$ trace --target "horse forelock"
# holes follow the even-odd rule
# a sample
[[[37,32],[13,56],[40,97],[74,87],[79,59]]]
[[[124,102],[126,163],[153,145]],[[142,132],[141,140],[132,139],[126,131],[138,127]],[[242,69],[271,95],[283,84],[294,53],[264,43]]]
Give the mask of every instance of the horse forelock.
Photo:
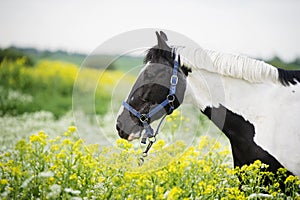
[[[144,59],[144,62],[145,64],[149,62],[155,63],[159,63],[163,64],[162,61],[163,60],[169,62],[169,63],[172,67],[173,63],[173,61],[175,56],[171,50],[172,49],[168,50],[160,49],[157,45],[147,50],[146,55]]]

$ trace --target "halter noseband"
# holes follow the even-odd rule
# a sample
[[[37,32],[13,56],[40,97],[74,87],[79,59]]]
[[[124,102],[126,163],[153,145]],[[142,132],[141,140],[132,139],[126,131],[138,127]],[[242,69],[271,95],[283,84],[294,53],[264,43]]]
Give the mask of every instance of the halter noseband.
[[[156,136],[159,128],[166,115],[164,116],[158,126],[155,135],[152,128],[148,122],[150,118],[163,109],[168,105],[170,106],[169,114],[170,112],[171,114],[174,110],[174,104],[176,91],[176,87],[178,82],[178,78],[179,60],[179,55],[175,53],[174,66],[172,75],[170,79],[170,86],[169,93],[164,101],[158,105],[146,114],[142,114],[136,110],[126,102],[124,101],[122,104],[124,107],[126,109],[141,121],[145,130],[141,143],[146,144],[146,140],[147,138],[151,138]],[[153,141],[151,141],[152,143],[149,143],[148,150],[145,151],[146,155],[148,151],[152,145]],[[173,48],[172,50],[172,56],[173,54]]]

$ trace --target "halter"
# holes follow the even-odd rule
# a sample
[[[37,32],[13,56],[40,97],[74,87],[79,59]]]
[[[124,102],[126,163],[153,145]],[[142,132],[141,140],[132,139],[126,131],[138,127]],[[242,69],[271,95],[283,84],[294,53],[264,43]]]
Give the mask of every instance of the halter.
[[[172,75],[170,79],[170,86],[169,93],[164,101],[155,107],[150,111],[148,113],[144,114],[141,113],[136,110],[126,102],[124,101],[122,104],[124,107],[126,109],[136,117],[138,118],[143,125],[144,130],[145,128],[145,133],[143,134],[141,143],[146,144],[147,137],[148,138],[154,138],[154,140],[150,140],[150,142],[147,148],[143,153],[143,156],[146,157],[147,153],[150,149],[152,145],[156,140],[155,137],[158,133],[158,131],[162,122],[165,118],[167,114],[163,116],[163,117],[160,122],[155,133],[150,125],[150,123],[148,123],[150,118],[163,109],[169,104],[170,108],[169,113],[171,114],[174,110],[174,104],[176,91],[176,87],[178,82],[179,56],[172,48],[172,54],[175,53],[174,66]]]

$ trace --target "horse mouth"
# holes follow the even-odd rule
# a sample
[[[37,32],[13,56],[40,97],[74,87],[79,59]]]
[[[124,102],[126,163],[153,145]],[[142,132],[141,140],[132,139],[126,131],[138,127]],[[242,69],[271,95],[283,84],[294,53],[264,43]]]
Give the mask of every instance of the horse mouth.
[[[134,139],[139,139],[141,136],[141,130],[140,132],[132,133],[129,135],[128,140],[129,141],[136,140]]]

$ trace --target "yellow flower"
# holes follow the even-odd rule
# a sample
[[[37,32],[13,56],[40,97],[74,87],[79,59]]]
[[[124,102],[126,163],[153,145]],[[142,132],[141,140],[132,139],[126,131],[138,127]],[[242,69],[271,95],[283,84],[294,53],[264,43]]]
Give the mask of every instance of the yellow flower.
[[[277,181],[274,185],[275,188],[278,188],[280,185]]]
[[[64,132],[64,134],[63,135],[67,137],[68,135],[69,137],[69,132]]]
[[[213,193],[216,189],[213,185],[207,185],[205,188],[204,192],[202,193],[206,194],[210,194]]]
[[[170,115],[173,117],[178,117],[180,115],[180,111],[178,110],[174,110],[172,114]]]
[[[73,173],[75,174],[73,174],[68,178],[71,180],[76,180],[77,178],[77,174]]]
[[[147,195],[146,198],[146,200],[153,200],[154,199],[152,195]]]
[[[15,167],[13,167],[12,166],[11,171],[14,176],[19,175],[21,175],[21,170],[19,166]]]
[[[165,145],[165,141],[160,139],[155,143],[154,142],[153,149],[157,150],[161,150]]]
[[[70,126],[68,129],[69,132],[72,133],[76,131],[78,129],[74,126]]]
[[[43,130],[41,130],[40,132],[39,130],[38,136],[42,139],[44,140],[47,139],[48,136],[45,134]]]
[[[53,177],[49,177],[47,181],[48,186],[49,185],[51,185],[55,182],[55,178]]]
[[[38,143],[44,145],[46,145],[46,139],[48,136],[42,131],[41,131],[37,134],[39,135],[32,135],[29,137],[30,143]]]
[[[256,167],[261,167],[262,163],[260,160],[255,160],[253,164],[254,165],[258,166]]]
[[[121,139],[117,139],[116,141],[117,147],[128,150],[129,149],[133,147],[133,144],[128,142],[127,140],[123,139],[119,138]]]
[[[58,151],[59,150],[59,146],[57,144],[53,144],[50,148],[50,151],[53,152]]]
[[[103,177],[98,177],[97,181],[99,182],[97,183],[100,183],[104,181],[106,179]]]
[[[204,165],[203,171],[207,173],[208,173],[212,170],[211,169],[209,165],[205,166]]]
[[[212,145],[211,150],[219,150],[221,147],[221,143],[219,142],[215,142],[213,146]]]
[[[63,145],[70,145],[74,143],[69,139],[64,139],[63,141]]]
[[[167,196],[167,199],[170,200],[179,199],[182,192],[182,189],[178,187],[173,187],[169,192]]]
[[[234,175],[235,173],[235,171],[233,169],[226,167],[225,170],[228,175]]]
[[[169,114],[166,118],[166,120],[168,123],[172,121],[173,120],[171,116],[170,118]]]
[[[299,178],[295,177],[297,176],[289,175],[284,182],[285,185],[289,183],[295,183],[299,185],[300,183],[300,182]]]
[[[65,149],[61,150],[61,152],[57,154],[56,155],[57,158],[60,159],[65,159],[67,157],[66,154],[65,150],[63,150]]]
[[[5,185],[9,183],[7,179],[1,179],[0,182],[1,185]]]
[[[222,156],[222,157],[230,155],[230,149],[229,151],[228,147],[225,147],[223,150],[218,152],[218,154]]]
[[[277,195],[277,192],[273,192],[270,194],[274,197],[278,196]]]
[[[53,171],[57,169],[59,167],[56,165],[52,165],[50,168],[51,171]]]
[[[29,138],[30,142],[33,143],[41,141],[40,140],[40,138],[36,135],[31,135]]]
[[[202,136],[200,139],[199,145],[198,146],[198,150],[202,150],[206,148],[209,144],[209,141],[208,136]]]
[[[74,144],[72,148],[74,150],[78,150],[80,147],[84,142],[82,139],[78,139],[80,140],[77,140]]]

